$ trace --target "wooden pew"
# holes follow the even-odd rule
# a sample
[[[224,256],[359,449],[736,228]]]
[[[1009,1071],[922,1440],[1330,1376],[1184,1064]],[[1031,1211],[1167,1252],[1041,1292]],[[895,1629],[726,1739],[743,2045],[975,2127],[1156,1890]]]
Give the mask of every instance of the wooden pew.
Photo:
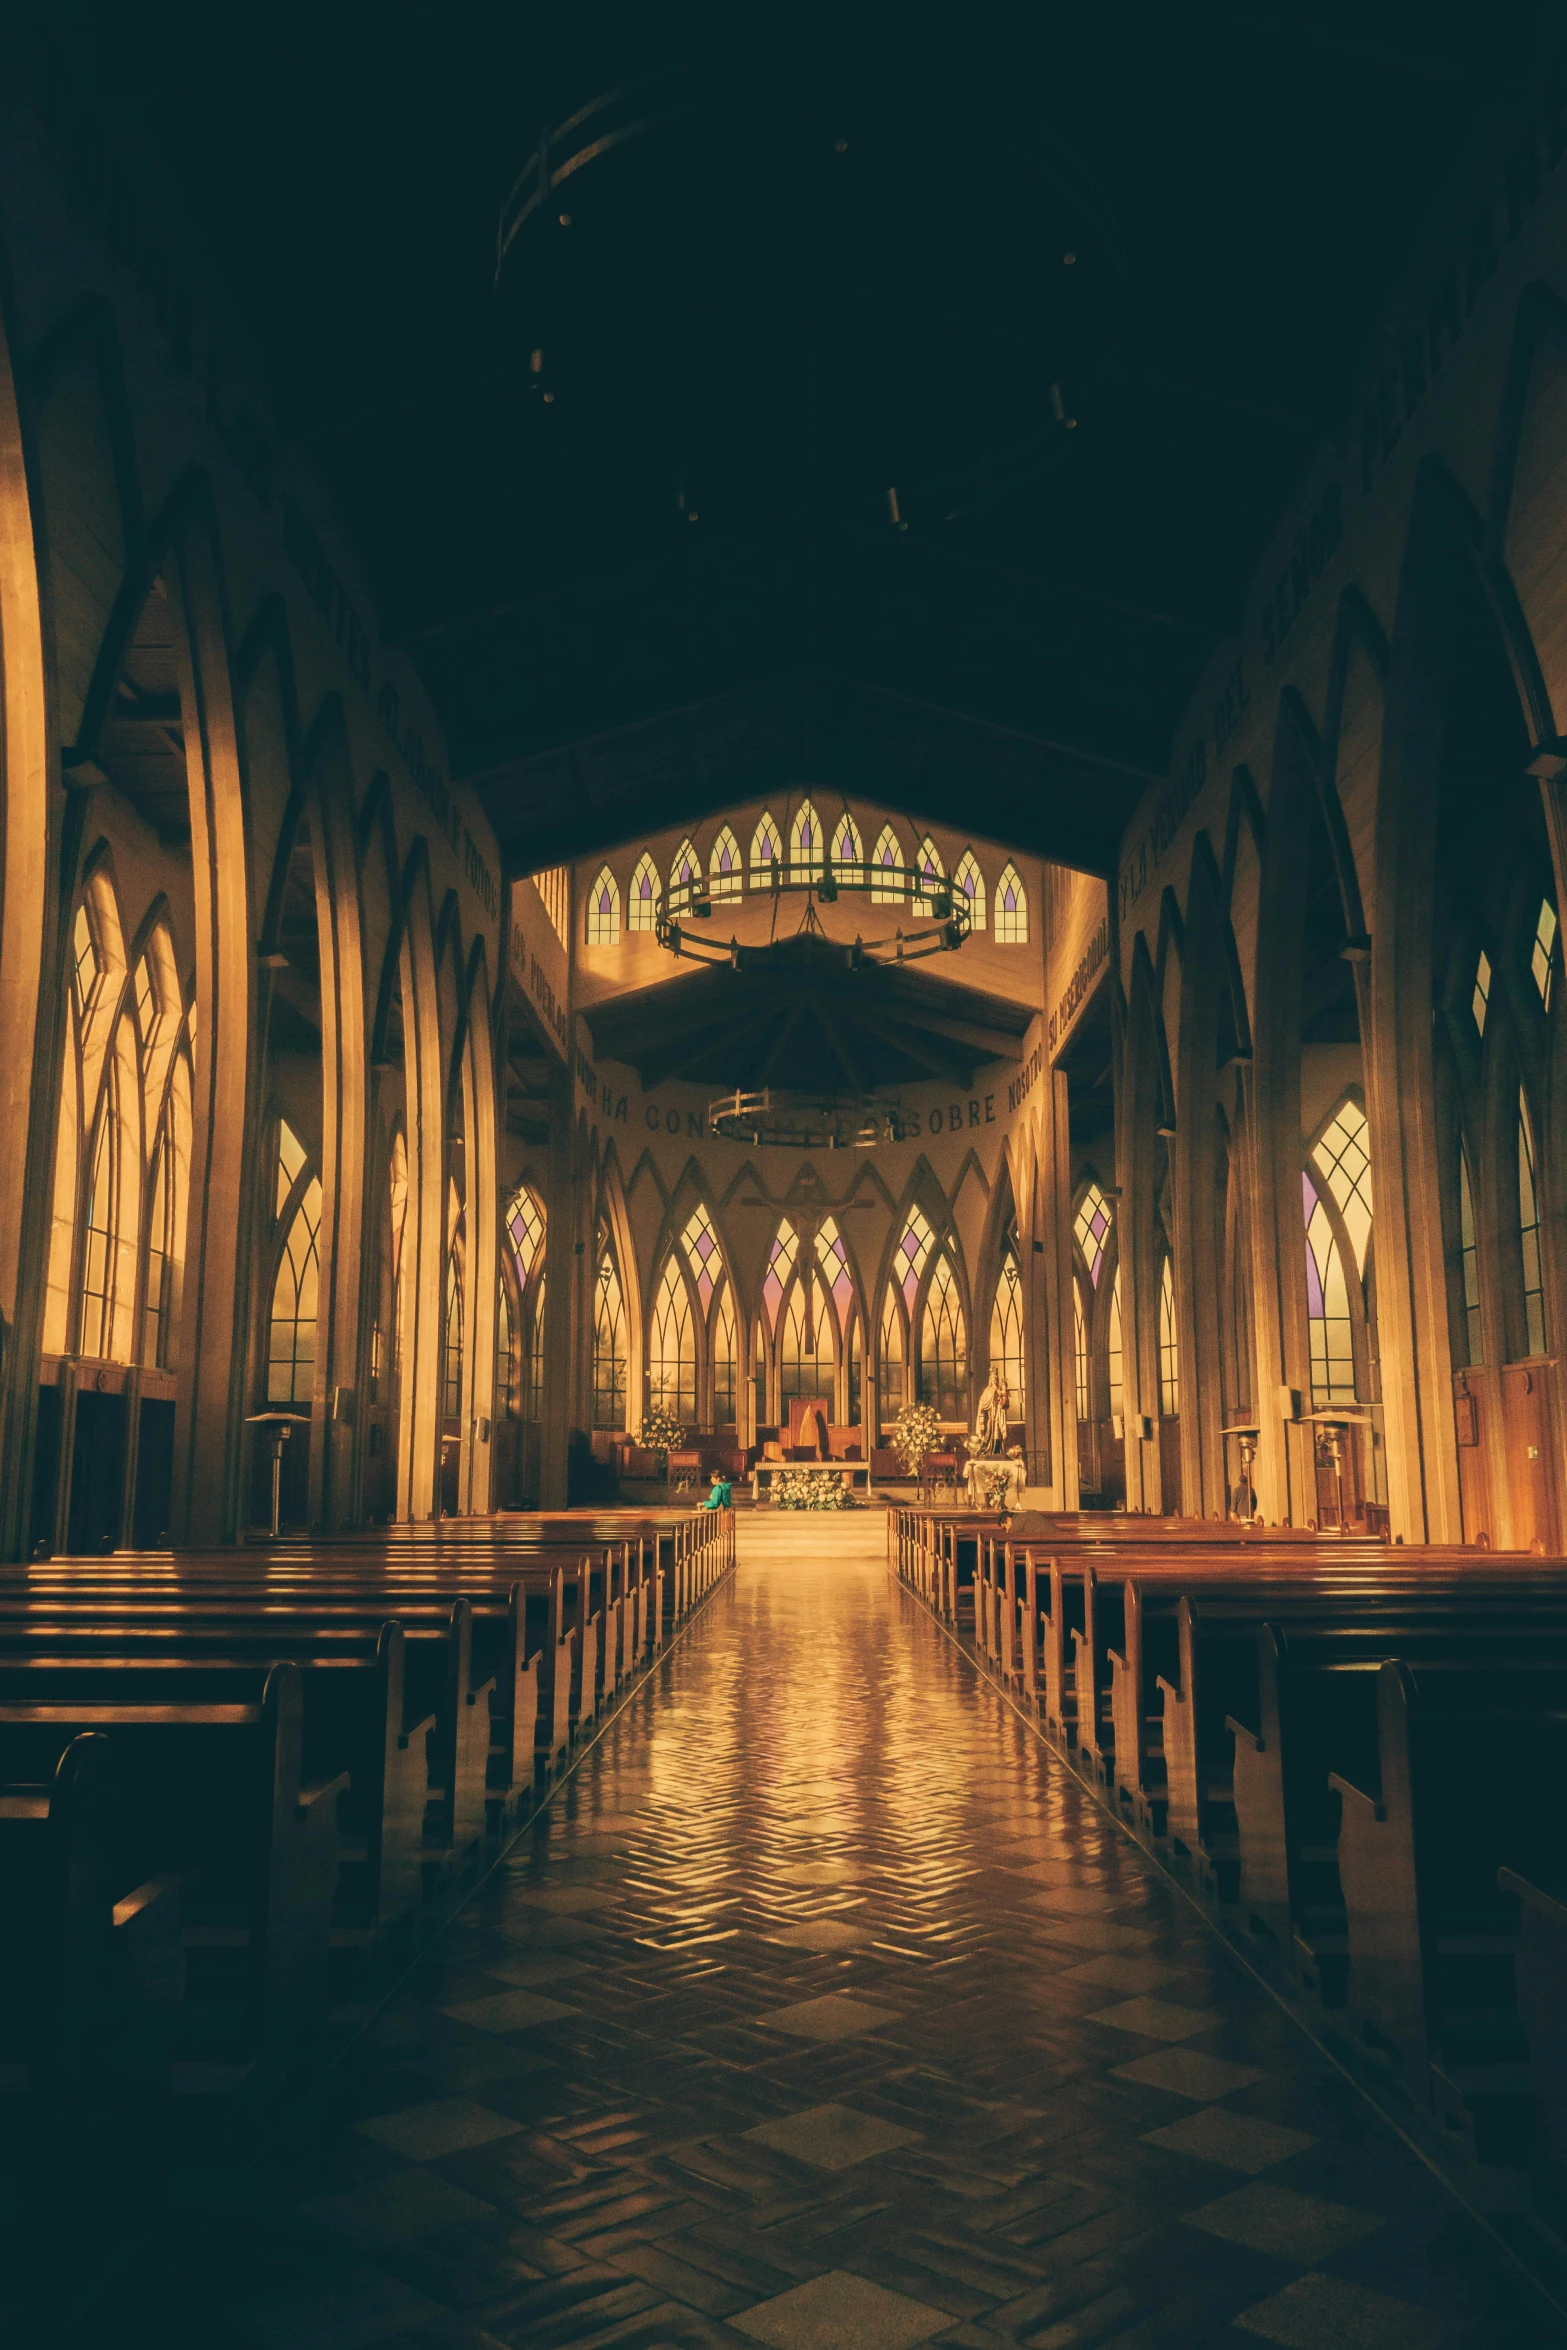
[[[1338,1848],[1349,1944],[1348,1999],[1370,2044],[1389,2054],[1413,2093],[1472,2121],[1483,2160],[1487,2130],[1514,2146],[1531,2097],[1512,1972],[1519,1931],[1518,1896],[1499,1876],[1559,1868],[1563,1854],[1559,1789],[1567,1759],[1567,1672],[1552,1661],[1499,1669],[1390,1660],[1380,1667],[1377,1690],[1378,1783],[1368,1789],[1335,1772],[1329,1782],[1342,1801]]]
[[[258,1704],[118,1705],[106,1699],[45,1699],[0,1703],[0,1776],[8,1783],[45,1780],[82,1732],[105,1732],[112,1738],[121,1797],[114,1818],[112,1861],[115,1880],[130,1889],[154,1876],[183,1877],[183,1940],[194,1986],[222,2013],[234,2012],[236,2037],[251,2051],[293,2038],[320,2018],[328,1998],[331,1912],[339,1873],[337,1806],[347,1775],[312,1784],[303,1779],[303,1696],[297,1665],[274,1667]]]

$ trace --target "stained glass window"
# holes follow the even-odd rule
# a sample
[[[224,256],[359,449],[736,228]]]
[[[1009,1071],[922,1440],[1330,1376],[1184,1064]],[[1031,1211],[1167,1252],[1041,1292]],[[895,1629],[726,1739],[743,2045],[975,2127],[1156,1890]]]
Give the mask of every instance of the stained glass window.
[[[824,839],[820,818],[808,798],[801,804],[792,821],[790,835],[790,874],[793,879],[805,879],[820,875],[824,866]]]
[[[1161,1263],[1158,1341],[1161,1415],[1167,1418],[1178,1417],[1180,1404],[1178,1342],[1171,1259],[1166,1254]]]
[[[115,1253],[118,1138],[117,1085],[112,1070],[94,1138],[84,1226],[78,1352],[89,1357],[104,1357],[110,1351],[113,1313],[113,1270]]]
[[[271,1305],[267,1397],[270,1403],[310,1403],[313,1388],[319,1266],[317,1250],[322,1201],[320,1181],[313,1178],[306,1186],[289,1229],[276,1274]]]
[[[1009,861],[996,884],[994,934],[998,943],[1009,944],[1028,943],[1028,914],[1026,890],[1016,869]]]
[[[620,895],[614,875],[607,864],[601,868],[588,893],[586,923],[586,943],[590,946],[610,946],[618,943],[620,932]]]
[[[853,1280],[844,1242],[834,1217],[828,1216],[823,1221],[816,1236],[816,1257],[823,1286],[832,1298],[840,1331],[848,1329],[853,1296]]]
[[[670,886],[672,891],[676,889],[686,890],[701,881],[701,863],[693,843],[689,837],[682,843],[670,865]],[[689,914],[691,901],[689,895],[682,901],[682,911]]]
[[[1556,910],[1548,898],[1541,903],[1531,954],[1531,971],[1543,1005],[1548,1011],[1550,1004],[1554,948],[1558,926]]]
[[[871,893],[872,901],[877,903],[898,904],[904,901],[907,892],[903,848],[891,824],[884,826],[873,851],[872,862],[875,872]]]
[[[906,1227],[893,1255],[893,1280],[901,1287],[906,1306],[911,1313],[922,1273],[933,1244],[934,1236],[928,1221],[919,1208],[910,1209]]]
[[[523,1184],[518,1190],[506,1212],[506,1224],[516,1258],[519,1286],[525,1298],[536,1266],[542,1271],[542,1251],[544,1246],[546,1226],[543,1206],[529,1185]]]
[[[593,1426],[598,1429],[619,1430],[625,1428],[627,1375],[627,1342],[623,1296],[616,1263],[606,1235],[600,1231],[595,1292],[593,1360]]]
[[[541,1266],[532,1305],[528,1335],[527,1374],[524,1404],[525,1417],[532,1422],[541,1422],[544,1387],[544,1347],[546,1323],[546,1293],[547,1277]]]
[[[967,1419],[967,1378],[966,1327],[957,1277],[950,1259],[944,1252],[936,1261],[926,1295],[921,1329],[921,1400],[934,1405],[942,1419]]]
[[[992,1369],[1001,1371],[1010,1395],[1009,1417],[1014,1421],[1022,1419],[1025,1390],[1025,1360],[1021,1279],[1015,1247],[1009,1244],[1003,1253],[992,1312],[990,1336],[990,1358]]]
[[[1368,1124],[1365,1113],[1351,1096],[1345,1096],[1311,1153],[1317,1170],[1327,1184],[1338,1207],[1354,1253],[1357,1275],[1364,1278],[1366,1253],[1372,1225],[1371,1171],[1368,1150]]]
[[[738,1338],[731,1286],[726,1286],[720,1298],[713,1325],[713,1417],[716,1428],[735,1425],[738,1361]]]
[[[714,902],[731,901],[740,897],[743,889],[741,856],[738,842],[731,828],[725,823],[714,841],[709,861],[709,895]]]
[[[716,1288],[723,1278],[723,1259],[707,1208],[699,1203],[688,1220],[682,1235],[682,1245],[703,1311],[707,1309]]]
[[[1482,1321],[1478,1273],[1478,1255],[1467,1154],[1459,1147],[1459,1195],[1461,1256],[1466,1328],[1466,1362],[1473,1367],[1483,1362]]]
[[[848,1344],[847,1365],[847,1404],[849,1425],[862,1425],[863,1357],[863,1331],[861,1319],[856,1312],[852,1320]]]
[[[1080,1290],[1074,1278],[1073,1287],[1074,1337],[1077,1402],[1077,1417],[1081,1422],[1090,1419],[1090,1389],[1088,1344]]]
[[[751,884],[753,888],[775,888],[782,875],[782,844],[777,826],[770,812],[764,812],[753,833],[750,856]]]
[[[1107,1343],[1107,1378],[1109,1410],[1113,1418],[1121,1416],[1124,1409],[1122,1321],[1121,1312],[1120,1270],[1118,1265],[1112,1286],[1110,1301]]]
[[[831,856],[834,867],[840,869],[857,868],[863,863],[864,855],[861,835],[849,811],[845,807],[832,833]]]
[[[89,1007],[101,965],[87,905],[84,899],[78,906],[74,927],[73,946],[75,980],[79,1002],[84,1011]]]
[[[1491,966],[1487,955],[1483,949],[1478,956],[1471,1008],[1477,1030],[1483,1036],[1486,1024],[1491,976]]]
[[[797,1254],[798,1242],[793,1225],[786,1219],[781,1222],[771,1247],[763,1282],[763,1295],[768,1321],[773,1329],[777,1329],[779,1305]]]
[[[650,855],[645,853],[639,861],[632,877],[628,898],[627,928],[633,932],[647,932],[656,929],[660,890],[658,873]]]
[[[662,1278],[655,1296],[649,1352],[649,1396],[651,1407],[670,1414],[689,1430],[696,1418],[697,1361],[695,1328],[689,1291],[673,1252],[666,1258]]]
[[[945,880],[945,867],[939,851],[932,838],[927,834],[921,841],[916,851],[915,868],[921,885],[916,902],[923,911],[931,911],[935,903],[933,885]]]
[[[966,850],[956,870],[955,886],[968,903],[971,931],[984,931],[987,925],[987,892],[982,872],[971,849]]]
[[[274,1217],[281,1216],[297,1178],[305,1163],[306,1155],[303,1145],[286,1120],[279,1120]]]
[[[173,1171],[173,1137],[167,1123],[158,1139],[154,1159],[143,1319],[142,1360],[145,1365],[166,1365],[168,1357],[168,1291],[174,1251],[174,1219],[176,1186]]]
[[[460,1419],[462,1414],[463,1352],[463,1281],[458,1252],[455,1247],[449,1251],[447,1261],[442,1383],[443,1415],[446,1420]]]
[[[1518,1160],[1519,1225],[1528,1354],[1543,1354],[1546,1345],[1539,1207],[1536,1179],[1536,1160],[1531,1118],[1522,1088],[1519,1094],[1517,1156]]]
[[[1353,1335],[1348,1288],[1340,1247],[1312,1174],[1303,1172],[1302,1185],[1312,1394],[1313,1404],[1319,1407],[1356,1400]]]
[[[496,1418],[514,1417],[517,1387],[511,1307],[506,1283],[502,1278],[497,1285],[495,1408]]]
[[[1074,1237],[1081,1252],[1093,1285],[1097,1288],[1112,1220],[1111,1205],[1095,1181],[1090,1180],[1082,1198],[1074,1222]]]
[[[138,1026],[144,1044],[153,1041],[156,1035],[160,1016],[159,1000],[152,968],[151,955],[147,951],[138,961],[135,986]]]
[[[902,1320],[894,1287],[889,1285],[884,1301],[880,1341],[879,1374],[880,1417],[883,1426],[889,1426],[895,1421],[904,1401],[904,1353]]]
[[[824,1397],[832,1404],[835,1350],[830,1319],[824,1311],[820,1291],[814,1287],[808,1300],[804,1280],[796,1280],[789,1293],[779,1345],[780,1412],[799,1397]]]

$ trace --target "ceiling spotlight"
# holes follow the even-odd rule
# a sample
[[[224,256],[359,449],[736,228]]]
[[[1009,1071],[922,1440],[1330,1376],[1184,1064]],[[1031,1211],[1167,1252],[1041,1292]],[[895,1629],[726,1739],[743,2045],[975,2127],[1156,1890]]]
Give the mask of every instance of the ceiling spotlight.
[[[545,391],[542,396],[543,404],[553,404],[556,395],[551,391]]]
[[[841,154],[847,152],[848,143],[846,139],[840,137],[834,141],[834,153]]]
[[[1077,259],[1075,251],[1068,250],[1063,253],[1062,257],[1063,265],[1069,267],[1074,266]]]
[[[561,227],[568,228],[572,223],[572,216],[569,212],[563,211],[558,216],[558,222]]]
[[[695,523],[699,521],[699,513],[695,510],[690,510],[687,515],[688,522]]]

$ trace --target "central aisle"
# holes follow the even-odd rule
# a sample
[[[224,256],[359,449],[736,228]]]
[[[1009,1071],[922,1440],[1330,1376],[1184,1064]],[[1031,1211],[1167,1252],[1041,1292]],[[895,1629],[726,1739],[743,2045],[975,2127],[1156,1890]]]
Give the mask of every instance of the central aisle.
[[[1541,2340],[1479,2234],[886,1574],[879,1516],[802,1529],[793,1554],[780,1521],[741,1522],[742,1564],[382,2019],[331,2120],[277,2166],[267,2224],[206,2235],[207,2344],[328,2345],[780,2344],[782,2350],[891,2350],[914,2343],[1153,2346],[1233,2341],[1397,2350]]]

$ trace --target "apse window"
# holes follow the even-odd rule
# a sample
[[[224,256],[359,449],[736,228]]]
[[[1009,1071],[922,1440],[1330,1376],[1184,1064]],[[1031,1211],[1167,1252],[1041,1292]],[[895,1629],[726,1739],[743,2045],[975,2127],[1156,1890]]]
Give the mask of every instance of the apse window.
[[[586,943],[590,946],[612,946],[618,943],[620,932],[620,895],[614,876],[606,864],[600,871],[589,892],[587,908]]]
[[[1092,1283],[1097,1287],[1111,1223],[1110,1205],[1097,1183],[1090,1182],[1082,1198],[1074,1223],[1074,1237],[1081,1252]]]
[[[884,827],[876,843],[872,859],[873,870],[872,903],[901,903],[906,893],[903,850],[897,835],[890,825]]]
[[[863,846],[861,836],[849,811],[845,809],[836,826],[831,847],[831,860],[836,871],[856,875],[863,860]]]
[[[1471,1007],[1477,1031],[1483,1038],[1486,1024],[1491,978],[1491,967],[1487,953],[1482,949],[1478,958]]]
[[[1010,862],[1001,875],[996,888],[994,936],[999,944],[1023,944],[1028,942],[1028,914],[1026,893],[1021,878]]]
[[[644,854],[633,873],[628,899],[628,928],[634,932],[650,932],[656,928],[659,893],[659,875],[650,855]]]
[[[751,847],[750,859],[752,887],[772,889],[781,885],[782,871],[782,841],[776,824],[770,812],[764,812],[754,831]]]
[[[720,831],[713,845],[709,862],[709,895],[715,901],[731,901],[741,896],[743,885],[740,847],[733,831],[726,824]]]
[[[987,898],[984,878],[973,852],[969,850],[965,852],[956,870],[955,878],[956,888],[967,902],[970,931],[983,931],[987,924]]]
[[[1550,1006],[1554,948],[1558,927],[1557,913],[1548,898],[1541,903],[1531,954],[1531,971],[1544,1008],[1548,1011]]]

